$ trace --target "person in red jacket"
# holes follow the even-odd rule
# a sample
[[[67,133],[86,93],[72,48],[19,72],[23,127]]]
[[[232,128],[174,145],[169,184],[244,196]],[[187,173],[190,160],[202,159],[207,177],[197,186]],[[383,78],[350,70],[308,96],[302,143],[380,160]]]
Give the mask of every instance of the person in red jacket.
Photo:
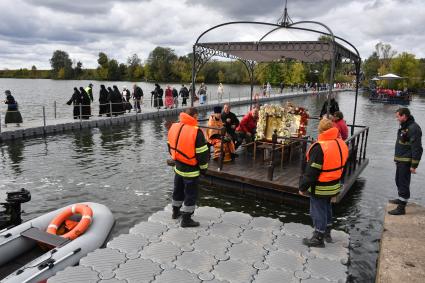
[[[253,141],[256,130],[258,118],[258,108],[254,108],[248,112],[243,118],[238,126],[235,131],[238,138],[237,142],[235,146],[239,147],[242,143],[244,139],[246,143],[249,143]]]
[[[342,140],[346,140],[348,137],[348,128],[344,119],[343,114],[342,112],[338,111],[334,113],[332,121],[333,121],[333,126],[339,130],[340,136]]]

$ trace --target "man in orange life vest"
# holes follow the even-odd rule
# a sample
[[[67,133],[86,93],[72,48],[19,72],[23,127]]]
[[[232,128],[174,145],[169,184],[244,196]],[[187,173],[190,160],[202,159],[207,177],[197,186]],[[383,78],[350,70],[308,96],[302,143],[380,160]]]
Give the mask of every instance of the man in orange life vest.
[[[175,162],[174,172],[175,171],[174,187],[172,199],[172,205],[173,209],[172,218],[176,219],[182,216],[181,227],[195,227],[201,224],[191,219],[191,215],[194,213],[198,190],[199,175],[205,173],[208,167],[209,150],[202,130],[197,127],[197,123],[198,112],[196,108],[188,108],[186,111],[180,114],[178,123],[174,123],[169,130],[168,137],[168,146],[170,154]]]
[[[344,166],[348,157],[348,148],[346,144],[342,139],[338,138],[339,134],[338,129],[334,127],[331,120],[324,118],[319,122],[319,132],[318,141],[311,145],[307,153],[307,164],[305,172],[300,180],[299,193],[306,196],[308,190],[310,197],[310,214],[315,230],[311,239],[303,238],[303,244],[312,247],[324,247],[324,239],[327,243],[332,242],[331,233],[332,215],[331,197],[339,193],[341,187],[340,180],[342,176]]]

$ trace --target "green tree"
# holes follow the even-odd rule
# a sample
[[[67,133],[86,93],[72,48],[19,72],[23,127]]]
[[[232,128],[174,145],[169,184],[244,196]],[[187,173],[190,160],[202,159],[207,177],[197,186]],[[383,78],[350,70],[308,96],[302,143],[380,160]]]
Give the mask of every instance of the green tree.
[[[369,80],[375,76],[377,76],[380,65],[380,61],[376,51],[371,54],[363,63],[362,69],[366,80]]]
[[[99,65],[97,69],[97,75],[98,79],[102,80],[106,80],[109,79],[109,69],[108,71],[109,65],[109,60],[106,54],[102,52],[101,51],[98,55],[98,59],[97,61]]]
[[[37,69],[35,65],[34,64],[31,68],[30,77],[33,78],[37,78]]]
[[[136,71],[141,64],[141,60],[138,56],[137,54],[134,54],[130,57],[128,57],[127,62],[128,67],[127,68],[128,77],[131,82],[137,78],[135,72],[136,74]]]
[[[107,71],[108,69],[108,74],[107,79],[113,81],[119,81],[121,78],[121,71],[118,63],[117,60],[113,59],[108,62],[108,66]]]
[[[148,61],[149,75],[150,75],[149,79],[165,82],[166,81],[172,81],[173,78],[172,67],[173,62],[178,58],[171,48],[157,47],[149,54]]]
[[[403,89],[404,87],[419,88],[422,84],[420,65],[420,63],[415,57],[415,55],[407,53],[408,52],[403,52],[396,57],[391,60],[391,66],[390,68],[392,72],[407,79],[408,84],[406,85],[404,81],[402,80],[395,81],[392,85],[398,89]]]
[[[83,73],[82,67],[83,65],[81,61],[78,61],[75,66],[74,71],[75,77],[77,78],[81,78],[81,77]]]
[[[304,66],[302,62],[294,62],[290,67],[290,81],[292,85],[300,84],[304,83],[306,81],[306,77],[305,70]]]
[[[53,54],[51,60],[50,58],[50,63],[52,68],[51,71],[54,79],[55,78],[64,79],[68,79],[72,78],[73,74],[72,66],[72,62],[67,52],[59,50],[55,50]],[[62,68],[62,72],[60,76],[59,77],[59,72]]]
[[[98,56],[98,60],[97,61],[100,66],[107,69],[109,60],[106,54],[102,52],[99,52]]]

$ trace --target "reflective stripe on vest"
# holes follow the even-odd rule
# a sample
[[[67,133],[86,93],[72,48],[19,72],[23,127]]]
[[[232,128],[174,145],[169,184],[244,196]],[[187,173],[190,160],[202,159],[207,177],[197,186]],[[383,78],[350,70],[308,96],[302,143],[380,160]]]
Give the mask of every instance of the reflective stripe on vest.
[[[168,135],[168,144],[170,153],[173,160],[176,160],[188,165],[193,166],[197,165],[196,152],[195,148],[197,133],[198,135],[198,127],[192,126],[187,125],[180,122],[178,123],[174,123],[170,129]]]
[[[314,165],[313,167],[322,170],[317,181],[318,182],[314,189],[314,193],[317,195],[334,195],[339,192],[341,186],[339,182],[335,183],[336,181],[340,180],[342,175],[345,164],[348,158],[348,148],[345,142],[338,138],[338,139],[318,141],[311,146],[307,153],[307,162],[309,159],[309,155],[310,151],[317,142],[320,145],[323,152],[323,164],[320,169],[320,164],[313,163]],[[332,183],[328,185],[326,183]]]

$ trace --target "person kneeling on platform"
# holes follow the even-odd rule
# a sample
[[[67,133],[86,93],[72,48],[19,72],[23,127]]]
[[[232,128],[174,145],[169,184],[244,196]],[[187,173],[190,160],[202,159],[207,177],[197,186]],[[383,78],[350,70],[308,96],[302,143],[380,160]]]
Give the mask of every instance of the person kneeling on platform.
[[[236,148],[238,148],[243,142],[244,139],[246,143],[250,143],[255,140],[254,139],[258,118],[258,108],[254,107],[243,117],[235,131],[238,138],[238,140],[236,144]]]
[[[225,134],[225,137],[223,139],[223,148],[224,156],[223,161],[226,162],[232,161],[236,158],[235,150],[235,146],[231,138],[227,133],[222,133],[225,129],[224,124],[221,118],[221,114],[222,108],[219,106],[214,107],[214,113],[210,117],[208,123],[208,127],[215,128],[215,129],[206,129],[208,143],[214,147],[214,152],[213,159],[218,160],[221,155],[221,146],[222,139],[221,141],[222,134]]]
[[[176,219],[182,216],[181,227],[196,227],[201,224],[191,219],[191,217],[194,212],[198,192],[199,174],[205,174],[208,167],[209,150],[203,132],[198,127],[198,112],[196,108],[188,108],[186,111],[180,114],[178,123],[173,123],[168,134],[168,146],[170,155],[175,162],[174,172],[175,170],[174,187],[172,198],[172,206],[173,208],[172,219]]]
[[[349,150],[345,142],[340,138],[338,138],[339,133],[338,129],[334,127],[331,120],[324,118],[319,123],[318,131],[319,131],[318,141],[310,146],[306,156],[307,162],[305,173],[300,177],[299,192],[302,195],[310,194],[310,214],[315,229],[312,238],[303,238],[303,244],[312,247],[324,247],[324,240],[329,243],[332,242],[331,234],[332,220],[332,211],[331,198],[339,193],[341,186],[340,181],[347,158]]]

